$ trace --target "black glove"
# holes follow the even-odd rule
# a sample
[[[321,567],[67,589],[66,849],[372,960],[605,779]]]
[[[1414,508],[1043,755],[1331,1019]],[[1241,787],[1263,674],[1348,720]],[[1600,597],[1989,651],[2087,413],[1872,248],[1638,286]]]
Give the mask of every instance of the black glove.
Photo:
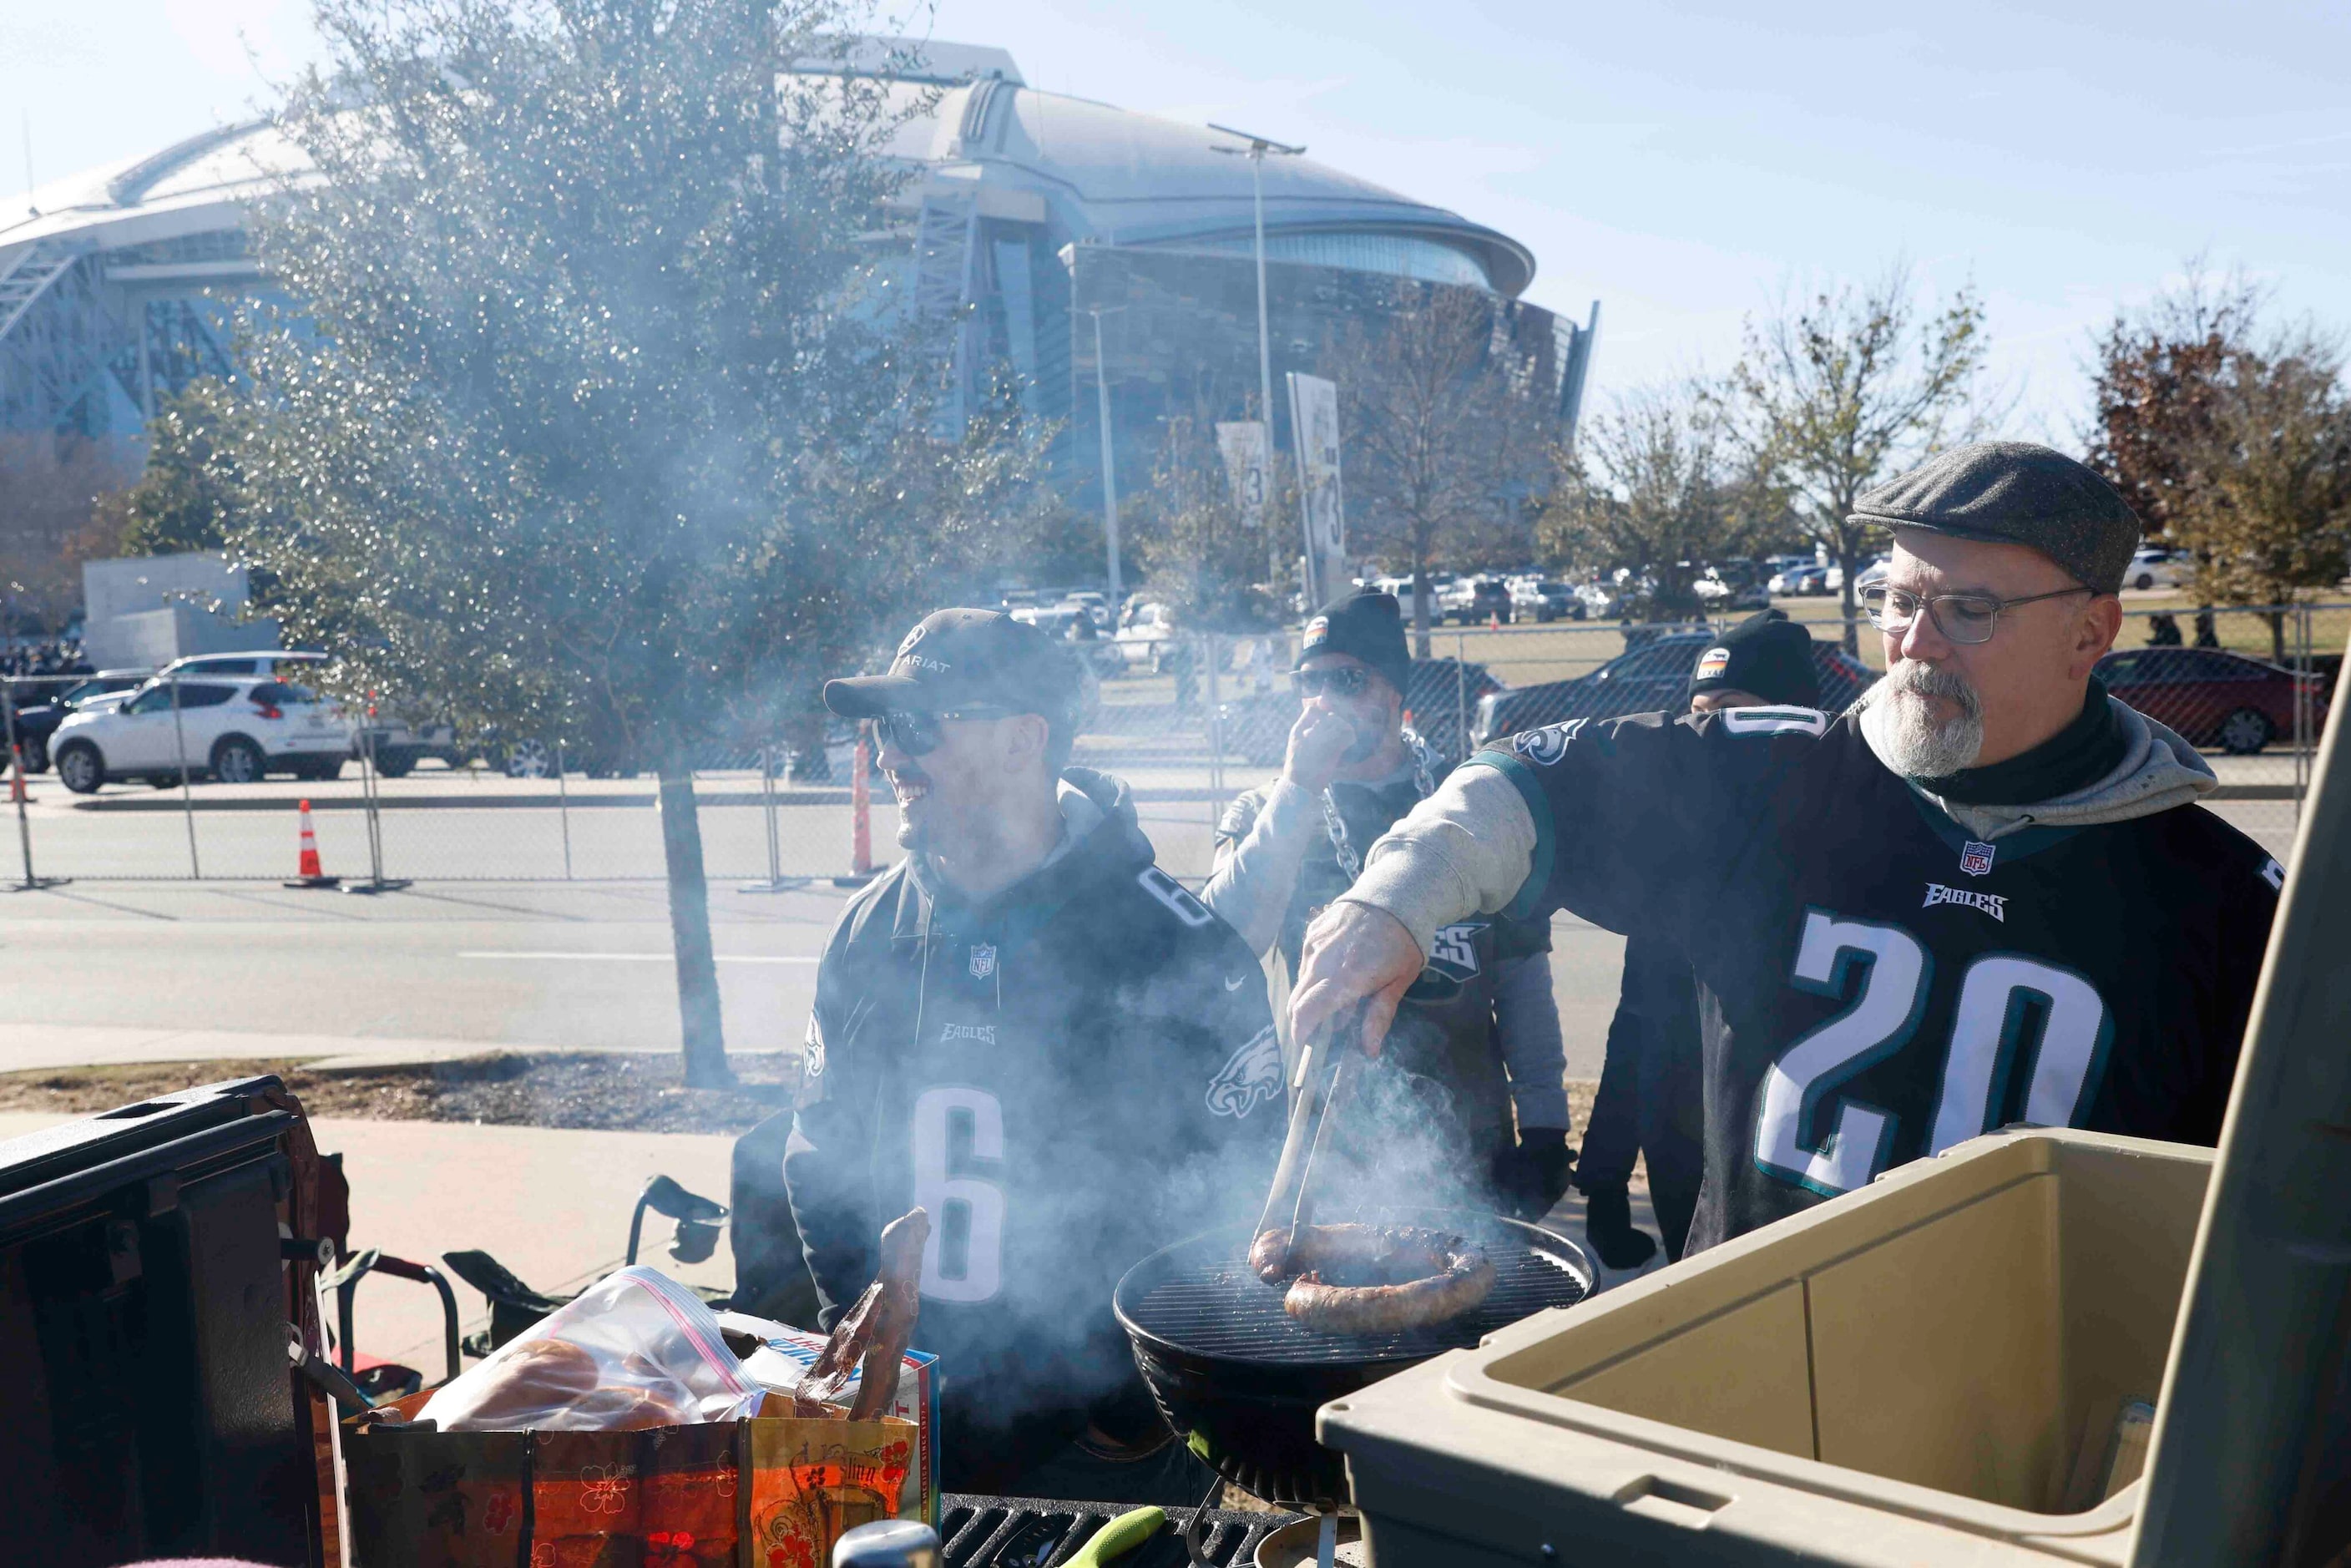
[[[1521,1128],[1518,1145],[1495,1155],[1492,1169],[1493,1185],[1507,1215],[1526,1221],[1538,1220],[1554,1206],[1568,1188],[1576,1150],[1567,1143],[1567,1132],[1553,1128]]]
[[[1612,1270],[1634,1270],[1646,1263],[1657,1249],[1658,1242],[1647,1233],[1632,1227],[1627,1186],[1622,1182],[1586,1188],[1586,1232],[1603,1263]]]

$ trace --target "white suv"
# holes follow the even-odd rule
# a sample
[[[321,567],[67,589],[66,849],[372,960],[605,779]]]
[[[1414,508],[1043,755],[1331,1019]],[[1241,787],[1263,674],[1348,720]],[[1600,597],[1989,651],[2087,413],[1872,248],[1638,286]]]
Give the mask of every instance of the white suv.
[[[108,710],[78,712],[60,723],[50,751],[59,779],[75,793],[94,793],[106,781],[141,777],[159,787],[176,782],[183,768],[225,782],[255,782],[274,771],[313,779],[334,779],[350,753],[353,731],[339,707],[305,688],[268,677],[155,680]]]

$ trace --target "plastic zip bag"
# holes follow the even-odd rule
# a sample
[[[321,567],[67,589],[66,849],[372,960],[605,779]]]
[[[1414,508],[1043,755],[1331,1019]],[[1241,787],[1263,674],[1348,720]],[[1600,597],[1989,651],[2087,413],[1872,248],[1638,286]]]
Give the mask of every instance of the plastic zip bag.
[[[436,1392],[417,1414],[446,1431],[521,1430],[619,1430],[726,1421],[758,1414],[764,1392],[724,1342],[716,1318],[697,1296],[657,1270],[639,1264],[610,1275]]]

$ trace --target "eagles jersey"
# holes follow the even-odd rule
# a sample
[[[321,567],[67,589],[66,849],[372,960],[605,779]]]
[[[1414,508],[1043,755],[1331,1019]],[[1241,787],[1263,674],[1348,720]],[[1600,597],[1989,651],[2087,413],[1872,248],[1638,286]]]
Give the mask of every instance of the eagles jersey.
[[[1810,709],[1753,707],[1671,720],[1656,714],[1534,729],[1471,760],[1503,772],[1523,798],[1538,831],[1531,870],[1510,913],[1532,919],[1562,906],[1613,931],[1664,936],[1692,958],[1699,981],[1708,1114],[1704,1186],[1689,1239],[1693,1251],[1865,1186],[1879,1173],[2010,1123],[2064,1125],[2181,1142],[2216,1142],[2283,873],[2272,857],[2211,813],[2194,805],[2078,829],[2029,826],[1979,842],[1876,758],[1852,716],[1833,719]]]
[[[1103,817],[1061,856],[977,906],[947,897],[916,860],[902,862],[849,902],[821,958],[785,1176],[828,1327],[872,1280],[882,1224],[919,1205],[930,1213],[915,1345],[938,1354],[950,1467],[1034,1458],[1096,1419],[1123,1437],[1156,1423],[1110,1306],[1116,1280],[1150,1251],[1219,1222],[1257,1217],[1285,1127],[1280,1054],[1259,967],[1238,936],[1155,864],[1123,784],[1074,768],[1068,773]],[[949,1485],[991,1479],[986,1469],[956,1468]]]
[[[1510,1085],[1497,1039],[1496,994],[1502,963],[1551,950],[1548,922],[1520,922],[1502,915],[1476,915],[1437,931],[1421,976],[1406,994],[1387,1043],[1396,1067],[1442,1084],[1468,1149],[1481,1164],[1514,1142]],[[1318,808],[1314,814],[1316,844],[1307,852],[1283,915],[1275,946],[1293,982],[1307,926],[1351,882]],[[1360,855],[1421,799],[1410,772],[1378,784],[1340,782],[1330,791],[1351,844]],[[1217,824],[1217,839],[1237,842],[1247,837],[1263,807],[1264,792],[1252,789],[1237,798]]]

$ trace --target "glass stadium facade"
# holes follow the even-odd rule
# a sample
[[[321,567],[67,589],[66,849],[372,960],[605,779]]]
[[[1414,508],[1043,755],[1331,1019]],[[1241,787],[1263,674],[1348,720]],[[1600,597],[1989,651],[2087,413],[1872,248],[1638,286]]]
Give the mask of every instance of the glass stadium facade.
[[[1029,88],[1002,50],[932,43],[920,71],[899,74],[913,115],[893,148],[920,172],[904,189],[893,230],[927,348],[950,394],[941,418],[950,425],[1008,368],[1036,413],[1065,423],[1056,463],[1076,501],[1100,498],[1093,311],[1102,311],[1102,364],[1112,408],[1110,439],[1120,474],[1147,476],[1171,413],[1251,418],[1259,392],[1251,168],[1225,134]],[[30,214],[0,225],[0,432],[60,431],[134,442],[157,400],[197,376],[233,371],[225,323],[235,299],[270,287],[245,242],[244,209],[274,178],[303,172],[300,157],[265,123],[220,128],[119,167],[97,170],[34,192]],[[1514,382],[1572,428],[1598,316],[1581,327],[1519,298],[1533,276],[1533,256],[1509,236],[1303,158],[1271,158],[1262,169],[1277,448],[1289,450],[1282,373],[1313,371],[1349,320],[1393,308],[1414,289],[1468,289],[1489,310]]]

